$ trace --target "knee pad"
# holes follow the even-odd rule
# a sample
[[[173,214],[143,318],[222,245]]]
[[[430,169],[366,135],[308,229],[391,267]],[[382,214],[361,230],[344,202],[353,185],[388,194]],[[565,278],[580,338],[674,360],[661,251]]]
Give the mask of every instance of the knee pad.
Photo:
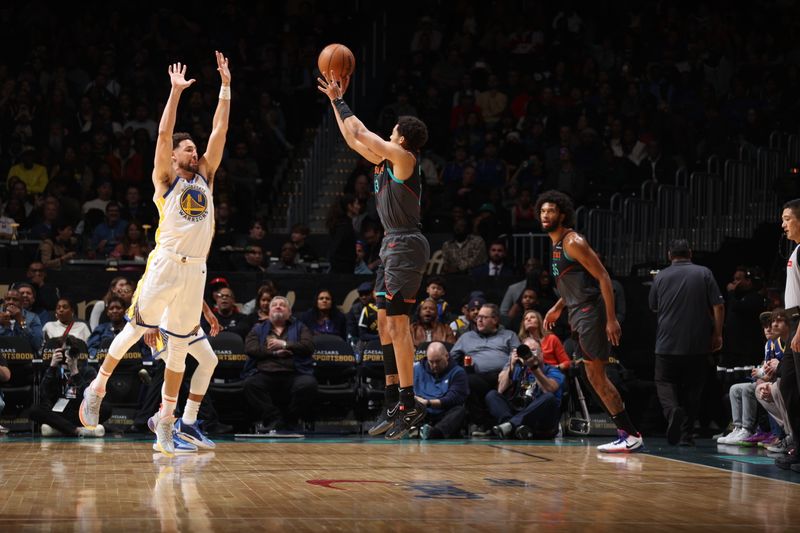
[[[189,341],[188,337],[180,337],[173,335],[169,335],[167,345],[167,351],[166,368],[177,373],[183,373],[185,370],[185,361],[188,351],[188,345]]]
[[[123,329],[113,340],[108,350],[108,356],[118,360],[120,360],[127,352],[144,334],[148,328],[138,325],[133,322],[128,322]]]

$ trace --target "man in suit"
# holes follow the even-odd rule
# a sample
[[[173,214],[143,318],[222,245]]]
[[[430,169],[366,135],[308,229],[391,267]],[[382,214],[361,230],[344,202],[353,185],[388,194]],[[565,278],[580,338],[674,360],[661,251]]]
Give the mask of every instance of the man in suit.
[[[471,273],[473,277],[511,277],[514,275],[513,268],[505,263],[506,255],[506,246],[504,241],[498,239],[492,242],[489,247],[489,261],[473,269]]]

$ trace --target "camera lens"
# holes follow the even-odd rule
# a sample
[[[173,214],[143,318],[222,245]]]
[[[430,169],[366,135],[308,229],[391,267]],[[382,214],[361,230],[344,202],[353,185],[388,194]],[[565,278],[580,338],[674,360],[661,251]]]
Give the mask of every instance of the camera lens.
[[[517,347],[517,354],[520,359],[526,360],[532,356],[532,352],[530,347],[523,343]]]

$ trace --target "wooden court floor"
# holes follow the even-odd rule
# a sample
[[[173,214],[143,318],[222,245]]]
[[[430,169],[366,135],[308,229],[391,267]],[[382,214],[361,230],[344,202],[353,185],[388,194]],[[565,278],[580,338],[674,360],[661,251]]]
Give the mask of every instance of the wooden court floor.
[[[597,531],[718,531],[732,529],[751,531],[800,529],[800,474],[786,473],[783,479],[769,479],[768,458],[710,445],[687,451],[649,443],[647,453],[609,457],[595,452],[599,440],[565,440],[558,443],[528,443],[497,441],[440,443],[349,439],[307,439],[295,441],[220,441],[215,451],[167,458],[151,450],[151,440],[112,438],[85,441],[10,437],[0,441],[0,531],[142,531],[242,531],[529,531],[552,530]]]

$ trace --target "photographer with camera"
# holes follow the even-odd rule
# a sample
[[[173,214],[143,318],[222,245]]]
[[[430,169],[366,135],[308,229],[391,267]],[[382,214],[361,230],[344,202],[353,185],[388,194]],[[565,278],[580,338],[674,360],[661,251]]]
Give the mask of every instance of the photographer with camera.
[[[529,337],[511,353],[508,363],[499,374],[497,390],[489,391],[485,398],[489,410],[499,423],[493,427],[493,433],[502,439],[513,438],[521,439],[540,438],[553,438],[557,433],[561,399],[563,390],[564,376],[557,367],[546,364],[542,361],[541,348],[537,341]]]
[[[68,335],[60,348],[55,349],[49,365],[42,378],[39,395],[39,405],[31,407],[29,419],[41,424],[42,437],[68,436],[85,437],[102,437],[105,433],[104,427],[98,424],[92,431],[83,427],[79,420],[78,411],[84,390],[96,375],[96,371],[78,358],[77,347]],[[111,416],[111,408],[103,404],[100,414],[100,421],[103,422]]]

